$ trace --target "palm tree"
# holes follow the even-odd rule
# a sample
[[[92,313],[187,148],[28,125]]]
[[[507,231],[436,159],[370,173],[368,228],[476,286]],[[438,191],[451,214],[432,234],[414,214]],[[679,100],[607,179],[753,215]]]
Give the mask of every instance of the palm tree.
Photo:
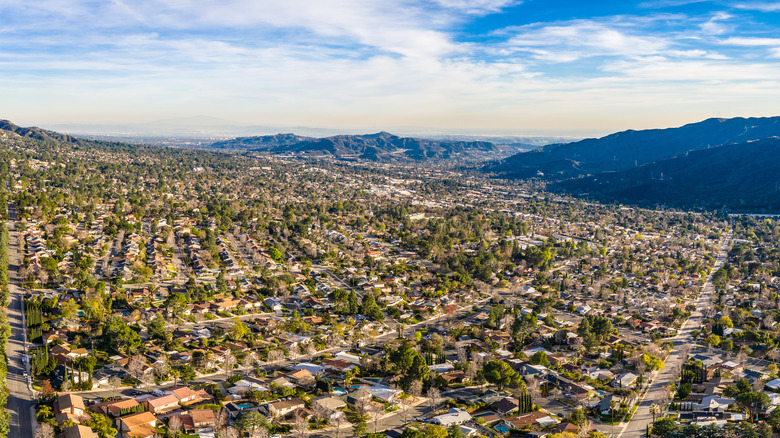
[[[610,401],[610,405],[611,423],[612,437],[614,437],[614,411],[618,404],[617,403],[614,399],[614,398]]]
[[[655,422],[656,418],[656,417],[659,413],[660,415],[661,409],[660,405],[654,403],[650,405],[649,410],[651,414],[653,417],[653,422]]]
[[[47,405],[40,405],[38,408],[37,418],[43,420],[53,417],[53,412],[51,407]]]

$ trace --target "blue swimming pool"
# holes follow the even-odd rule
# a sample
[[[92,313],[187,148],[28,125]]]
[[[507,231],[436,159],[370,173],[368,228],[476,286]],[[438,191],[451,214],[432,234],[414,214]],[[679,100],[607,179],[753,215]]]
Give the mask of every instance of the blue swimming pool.
[[[236,406],[241,409],[247,409],[253,407],[253,405],[249,403],[237,403]]]

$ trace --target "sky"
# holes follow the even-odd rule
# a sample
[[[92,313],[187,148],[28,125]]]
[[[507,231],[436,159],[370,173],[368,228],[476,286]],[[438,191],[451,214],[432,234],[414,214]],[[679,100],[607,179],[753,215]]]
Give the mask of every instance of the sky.
[[[145,122],[171,118],[213,117],[239,124],[274,126],[305,126],[360,132],[382,129],[435,130],[448,133],[475,132],[571,134],[678,126],[712,117],[780,116],[780,1],[628,0],[429,0],[0,0],[0,117],[24,125]]]

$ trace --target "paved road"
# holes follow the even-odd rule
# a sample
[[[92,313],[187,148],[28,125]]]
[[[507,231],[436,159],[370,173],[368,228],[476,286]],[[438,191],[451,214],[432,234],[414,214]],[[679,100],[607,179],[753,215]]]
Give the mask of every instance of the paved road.
[[[676,337],[672,338],[673,348],[666,360],[664,369],[657,374],[645,396],[639,401],[637,410],[631,420],[617,437],[640,437],[644,436],[648,427],[652,422],[653,418],[649,411],[650,405],[661,401],[666,401],[664,387],[677,379],[677,371],[681,366],[684,358],[683,345],[693,345],[692,331],[700,327],[706,311],[709,306],[714,289],[712,282],[712,273],[721,268],[727,259],[728,244],[730,240],[730,234],[720,245],[719,254],[716,259],[715,265],[707,278],[700,294],[695,304],[696,309],[684,324]]]
[[[33,428],[31,411],[35,403],[30,392],[26,375],[26,364],[23,360],[24,354],[25,332],[21,308],[23,303],[22,292],[18,285],[20,280],[18,276],[20,261],[18,243],[18,234],[15,230],[16,209],[9,205],[9,219],[7,223],[9,230],[9,266],[10,292],[11,302],[6,312],[11,329],[11,335],[7,345],[8,364],[7,383],[9,391],[7,409],[10,415],[10,437],[33,437]]]

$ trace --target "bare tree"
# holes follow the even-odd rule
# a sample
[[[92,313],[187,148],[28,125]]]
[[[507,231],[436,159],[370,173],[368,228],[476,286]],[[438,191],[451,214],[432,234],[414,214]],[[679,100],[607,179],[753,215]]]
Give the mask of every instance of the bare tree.
[[[283,352],[279,350],[275,349],[276,350],[270,350],[268,353],[268,362],[273,363],[280,361],[284,356]]]
[[[736,359],[738,363],[742,364],[746,363],[747,359],[747,354],[744,350],[740,349],[739,353],[737,355]]]
[[[366,413],[369,403],[370,397],[366,386],[362,386],[355,392],[355,397],[356,401],[354,406],[356,412],[359,417],[365,417]]]
[[[183,424],[181,417],[178,415],[172,415],[168,421],[168,428],[175,437],[182,430]]]
[[[237,430],[233,428],[228,426],[223,429],[222,433],[219,434],[220,438],[238,438],[239,434]]]
[[[413,397],[417,398],[421,395],[422,391],[422,385],[420,381],[416,380],[414,380],[410,385],[408,393],[409,392]]]
[[[170,367],[167,358],[163,357],[154,363],[154,370],[155,376],[159,379],[164,379],[168,376],[170,371]]]
[[[774,318],[772,314],[768,314],[763,318],[762,322],[762,326],[766,329],[771,329],[774,323]]]
[[[464,365],[468,364],[467,363],[467,355],[466,350],[462,347],[458,347],[457,352],[458,362]]]
[[[143,384],[147,386],[151,386],[155,384],[156,382],[154,373],[150,372],[143,374],[140,380]]]
[[[439,389],[433,386],[427,391],[427,395],[429,398],[430,403],[432,411],[436,411],[440,397],[440,393]]]
[[[408,412],[411,406],[412,400],[410,396],[400,400],[400,407],[404,424],[408,423]]]
[[[314,414],[314,418],[317,426],[318,427],[327,419],[328,415],[328,410],[321,405],[321,404],[317,402],[312,402],[312,410]]]
[[[144,375],[146,370],[146,362],[143,356],[137,355],[130,358],[127,365],[127,369],[129,374],[138,381],[142,381]]]
[[[373,423],[374,429],[374,433],[375,435],[378,431],[378,426],[384,412],[383,412],[381,408],[377,407],[375,408],[370,410],[369,414]]]
[[[475,360],[471,360],[467,365],[465,369],[466,377],[470,380],[468,381],[473,381],[476,376],[477,372],[477,364]]]
[[[249,375],[249,371],[254,368],[254,366],[258,364],[259,360],[257,353],[252,351],[244,356],[242,363],[244,370],[245,375]]]
[[[536,377],[532,376],[528,376],[527,379],[526,386],[529,392],[533,397],[537,397],[540,393],[540,388],[539,381]]]
[[[223,355],[222,367],[225,373],[226,380],[230,375],[237,361],[234,355],[228,350]]]
[[[115,398],[117,396],[117,392],[116,394],[117,389],[121,386],[121,380],[118,376],[114,375],[108,378],[108,385],[114,394]]]
[[[681,346],[680,350],[680,354],[682,361],[683,362],[687,361],[691,349],[691,345],[686,343]]]
[[[304,416],[296,414],[294,422],[294,436],[298,438],[305,438],[308,430],[308,423]]]
[[[55,438],[55,433],[54,429],[52,425],[47,423],[40,423],[38,426],[34,436],[36,438]]]
[[[344,424],[344,415],[338,415],[335,419],[335,423],[334,425],[336,429],[336,438],[340,438],[342,425]]]

